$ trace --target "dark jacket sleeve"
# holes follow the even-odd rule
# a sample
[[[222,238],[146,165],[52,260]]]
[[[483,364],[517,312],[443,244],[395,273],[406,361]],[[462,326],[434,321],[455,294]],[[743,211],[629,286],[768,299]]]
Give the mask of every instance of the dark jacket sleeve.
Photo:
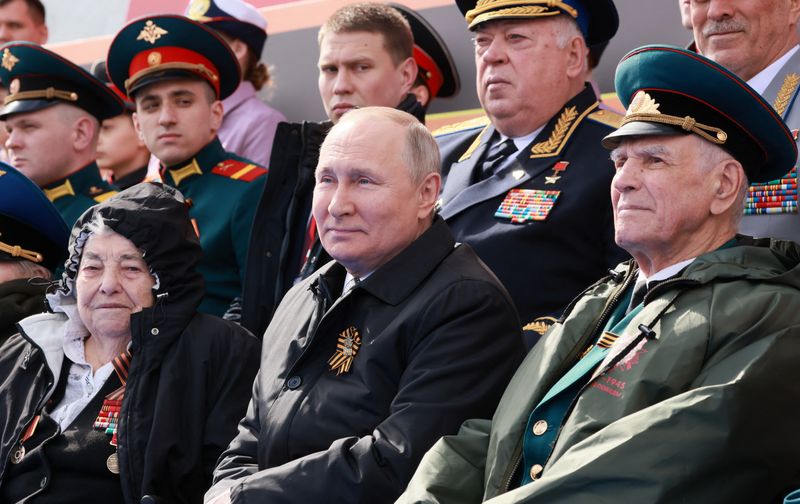
[[[259,341],[243,328],[236,326],[230,338],[216,340],[227,348],[214,348],[209,371],[209,396],[206,416],[203,446],[204,459],[203,463],[208,482],[211,480],[214,468],[219,457],[236,433],[235,427],[245,413],[245,408],[252,389],[253,378],[257,372],[259,364]]]
[[[423,333],[414,336],[404,351],[407,365],[388,415],[374,430],[334,441],[326,450],[310,454],[280,466],[256,471],[254,465],[257,451],[258,409],[266,406],[258,402],[258,390],[246,418],[240,425],[239,434],[222,458],[215,474],[215,481],[226,480],[220,486],[231,486],[232,501],[237,503],[260,502],[281,503],[314,502],[358,503],[392,502],[403,490],[422,456],[440,436],[457,432],[460,424],[469,417],[490,417],[510,377],[524,354],[517,316],[507,297],[496,285],[483,281],[462,281],[444,287],[436,298],[419,307],[419,326]],[[217,488],[207,495],[215,495]]]

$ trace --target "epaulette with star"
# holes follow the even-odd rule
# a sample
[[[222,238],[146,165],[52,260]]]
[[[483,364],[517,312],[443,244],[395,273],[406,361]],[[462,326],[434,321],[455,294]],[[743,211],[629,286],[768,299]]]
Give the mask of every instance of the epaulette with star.
[[[251,182],[268,173],[267,169],[249,162],[232,159],[228,159],[217,164],[210,172],[214,174],[235,180],[239,180],[247,182]]]
[[[589,114],[588,118],[599,123],[618,129],[621,125],[624,115],[609,109],[598,108],[596,111]]]
[[[456,123],[439,127],[431,133],[436,137],[458,132],[485,127],[490,121],[486,115]]]

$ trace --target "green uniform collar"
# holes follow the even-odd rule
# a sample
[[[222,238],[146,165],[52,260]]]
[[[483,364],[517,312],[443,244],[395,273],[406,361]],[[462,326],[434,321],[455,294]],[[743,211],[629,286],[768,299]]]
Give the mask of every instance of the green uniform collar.
[[[180,187],[181,183],[203,174],[208,173],[220,162],[227,158],[227,154],[218,138],[217,136],[190,159],[168,166],[162,165],[162,177],[165,181],[169,181],[175,187]]]
[[[92,162],[75,172],[65,177],[52,182],[42,187],[43,190],[50,201],[53,202],[62,197],[70,195],[74,196],[80,194],[85,194],[92,197],[105,193],[109,191],[109,186],[100,176],[99,168],[95,162]]]

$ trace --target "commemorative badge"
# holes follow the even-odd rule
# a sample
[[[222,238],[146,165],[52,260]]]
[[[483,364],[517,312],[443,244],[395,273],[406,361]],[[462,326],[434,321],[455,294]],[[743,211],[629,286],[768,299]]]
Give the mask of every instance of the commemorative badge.
[[[36,415],[27,427],[22,436],[17,447],[13,452],[10,460],[12,464],[19,464],[24,458],[26,453],[26,449],[24,445],[25,442],[32,437],[38,425],[41,418],[41,415]]]
[[[353,360],[357,354],[361,345],[361,338],[358,329],[353,326],[350,326],[339,334],[337,349],[329,360],[330,370],[336,372],[336,376],[349,372]]]
[[[548,216],[560,194],[561,191],[553,190],[523,189],[513,189],[506,194],[504,199],[496,211],[494,216],[503,219],[508,219],[513,223],[524,223],[528,221],[544,221]]]

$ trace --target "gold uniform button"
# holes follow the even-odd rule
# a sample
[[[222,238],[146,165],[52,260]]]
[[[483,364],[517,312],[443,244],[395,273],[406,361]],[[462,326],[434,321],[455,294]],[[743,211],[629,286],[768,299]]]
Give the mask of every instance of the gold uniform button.
[[[547,432],[548,425],[545,420],[538,420],[533,426],[532,431],[535,436],[540,436]]]
[[[530,471],[530,475],[532,479],[532,480],[536,480],[542,472],[543,470],[543,466],[539,464],[535,464],[531,467]]]

